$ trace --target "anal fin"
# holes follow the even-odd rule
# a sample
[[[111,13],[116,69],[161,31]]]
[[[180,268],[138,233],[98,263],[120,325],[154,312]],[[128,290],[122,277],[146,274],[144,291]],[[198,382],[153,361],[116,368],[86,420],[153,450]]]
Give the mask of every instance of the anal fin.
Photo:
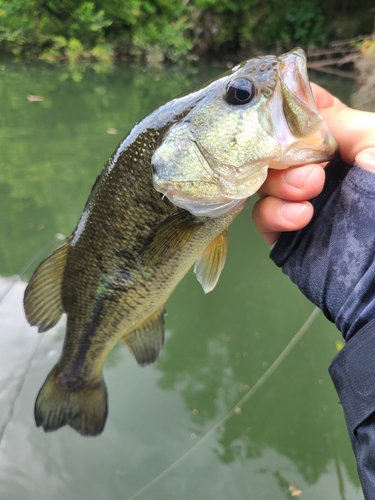
[[[194,271],[198,280],[202,286],[205,293],[207,293],[213,290],[217,283],[225,263],[228,246],[227,230],[226,230],[218,236],[209,244],[196,262],[194,267]]]
[[[146,320],[143,324],[124,338],[124,340],[131,352],[141,366],[144,366],[154,362],[158,357],[163,346],[164,340],[164,317],[165,311],[164,306]]]
[[[62,300],[62,291],[63,277],[70,246],[70,239],[67,243],[57,249],[38,266],[33,275],[26,288],[24,296],[24,307],[27,320],[33,326],[38,326],[39,332],[43,332],[49,329],[57,323],[64,311]]]

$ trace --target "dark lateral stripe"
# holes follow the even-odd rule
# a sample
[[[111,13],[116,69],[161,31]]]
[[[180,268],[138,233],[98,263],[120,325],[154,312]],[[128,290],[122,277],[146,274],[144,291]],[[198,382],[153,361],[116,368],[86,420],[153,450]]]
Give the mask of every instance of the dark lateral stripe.
[[[84,332],[82,336],[79,340],[79,347],[75,354],[72,358],[70,363],[69,378],[73,384],[76,380],[81,374],[83,368],[87,360],[87,355],[93,343],[94,337],[100,324],[100,320],[104,309],[105,303],[102,299],[95,304],[95,305],[92,317],[86,324],[84,328]],[[67,381],[68,385],[69,381]]]

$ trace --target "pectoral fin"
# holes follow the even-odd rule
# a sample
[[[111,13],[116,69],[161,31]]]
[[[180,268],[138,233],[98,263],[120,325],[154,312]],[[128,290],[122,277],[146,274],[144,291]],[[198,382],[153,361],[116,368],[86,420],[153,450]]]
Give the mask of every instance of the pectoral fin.
[[[150,239],[146,244],[141,256],[142,262],[147,265],[152,265],[156,263],[161,259],[168,259],[172,257],[187,244],[202,223],[201,221],[186,211],[180,211],[170,216],[162,222],[153,234]]]
[[[38,326],[39,332],[43,332],[51,328],[57,323],[64,311],[62,300],[62,288],[64,271],[70,247],[69,241],[56,250],[40,264],[34,273],[26,288],[24,298],[24,307],[27,320],[33,326]]]
[[[212,291],[216,285],[225,263],[227,253],[228,245],[227,230],[222,233],[211,242],[196,262],[194,267],[194,271],[205,293]]]
[[[164,317],[165,311],[164,306],[149,318],[139,328],[135,330],[126,337],[124,339],[130,351],[136,359],[138,363],[142,366],[152,363],[157,359],[163,346],[164,340]]]

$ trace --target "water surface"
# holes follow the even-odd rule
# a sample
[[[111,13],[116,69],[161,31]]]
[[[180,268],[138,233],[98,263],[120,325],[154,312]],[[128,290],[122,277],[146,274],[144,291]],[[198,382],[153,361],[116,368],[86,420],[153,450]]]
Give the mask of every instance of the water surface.
[[[34,426],[33,407],[36,394],[61,351],[65,319],[43,336],[27,325],[22,308],[22,296],[27,278],[44,255],[59,245],[59,239],[74,229],[94,180],[118,143],[134,124],[163,102],[221,73],[220,68],[178,69],[152,72],[122,64],[106,75],[87,71],[78,84],[63,71],[41,65],[1,64],[0,69],[0,95],[2,106],[0,121],[0,293],[9,291],[0,304],[0,498],[27,500],[61,499],[124,500],[132,497],[198,443],[238,402],[259,381],[313,311],[313,307],[268,258],[269,249],[256,232],[251,221],[251,202],[229,229],[229,257],[216,290],[206,296],[190,271],[167,303],[166,340],[162,355],[152,367],[140,368],[121,342],[116,346],[104,366],[109,395],[109,415],[104,433],[97,438],[83,438],[68,427],[48,435]],[[303,491],[303,500],[356,500],[362,497],[342,411],[327,371],[341,338],[333,325],[320,315],[273,374],[233,416],[173,469],[137,497],[144,500],[291,499],[290,483]],[[353,89],[351,83],[316,74],[312,76],[347,101]],[[20,280],[15,277],[32,258],[36,260]],[[27,95],[42,96],[44,101],[29,102]]]

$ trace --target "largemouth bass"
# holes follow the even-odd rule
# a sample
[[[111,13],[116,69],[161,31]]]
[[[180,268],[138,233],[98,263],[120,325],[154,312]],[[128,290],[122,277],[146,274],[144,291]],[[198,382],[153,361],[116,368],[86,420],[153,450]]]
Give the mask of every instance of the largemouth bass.
[[[247,199],[264,183],[268,168],[282,169],[306,163],[327,161],[335,154],[336,144],[321,118],[313,99],[306,71],[305,55],[300,48],[286,54],[253,58],[237,66],[220,78],[198,90],[166,103],[134,127],[118,147],[96,180],[77,226],[64,244],[38,266],[25,291],[24,304],[27,320],[43,332],[55,325],[63,313],[67,314],[66,333],[61,357],[48,376],[37,397],[35,407],[35,423],[46,431],[53,431],[67,424],[83,435],[99,435],[103,430],[107,414],[107,393],[102,371],[104,362],[111,349],[122,337],[140,365],[146,365],[156,360],[163,346],[165,303],[178,283],[194,263],[197,277],[206,293],[214,288],[224,265],[227,251],[227,228],[242,209]]]

